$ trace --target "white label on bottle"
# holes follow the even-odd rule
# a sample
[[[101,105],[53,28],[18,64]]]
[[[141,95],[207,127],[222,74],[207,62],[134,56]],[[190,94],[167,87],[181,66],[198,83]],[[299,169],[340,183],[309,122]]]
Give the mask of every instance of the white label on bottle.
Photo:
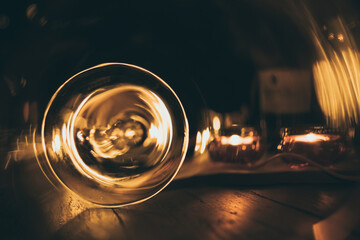
[[[271,69],[259,72],[260,98],[260,106],[263,113],[288,114],[293,114],[306,113],[310,111],[311,103],[311,75],[309,71],[293,69]]]

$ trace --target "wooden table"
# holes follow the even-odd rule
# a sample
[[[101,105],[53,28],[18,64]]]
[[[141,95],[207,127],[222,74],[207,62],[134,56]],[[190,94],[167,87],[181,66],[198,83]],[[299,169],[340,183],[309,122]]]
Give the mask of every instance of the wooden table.
[[[15,193],[13,188],[2,188],[0,198],[1,203],[0,223],[3,239],[46,239],[50,238],[55,239],[314,239],[313,230],[313,225],[325,219],[344,207],[349,206],[359,213],[360,203],[354,203],[353,199],[359,199],[358,185],[349,183],[249,185],[244,182],[230,182],[221,176],[214,176],[200,177],[176,181],[172,183],[162,192],[153,198],[140,204],[116,209],[98,209],[90,208],[75,197],[68,194],[49,193],[40,197],[35,201],[31,198],[26,199],[19,192]],[[360,239],[359,222],[350,229],[348,239]],[[346,216],[340,216],[341,221],[345,220]]]

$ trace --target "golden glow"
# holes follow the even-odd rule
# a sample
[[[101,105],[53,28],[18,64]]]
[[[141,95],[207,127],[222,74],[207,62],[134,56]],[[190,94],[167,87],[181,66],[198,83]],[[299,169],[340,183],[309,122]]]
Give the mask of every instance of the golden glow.
[[[45,159],[49,169],[60,184],[88,200],[95,196],[98,201],[94,203],[104,207],[126,205],[141,202],[155,195],[163,189],[174,177],[183,162],[188,145],[189,136],[188,132],[189,130],[188,123],[182,104],[171,88],[162,80],[148,71],[133,65],[117,63],[107,63],[87,69],[75,75],[66,81],[56,92],[51,99],[45,111],[41,129],[41,143],[44,150]],[[173,141],[171,133],[167,136],[171,141],[168,142],[174,147],[175,154],[171,150],[171,155],[167,156],[168,149],[163,155],[167,157],[161,158],[161,160],[168,158],[171,162],[165,170],[165,174],[160,174],[159,181],[156,179],[156,188],[151,188],[147,185],[143,188],[136,189],[135,187],[142,184],[138,180],[145,181],[153,177],[150,181],[154,182],[153,178],[158,176],[159,168],[147,170],[145,176],[138,176],[134,174],[128,179],[122,178],[115,183],[107,182],[111,179],[102,178],[95,173],[85,167],[85,163],[77,161],[82,157],[77,150],[74,142],[83,139],[89,142],[88,132],[95,124],[83,125],[83,134],[77,135],[78,125],[74,126],[81,117],[79,111],[90,97],[82,101],[84,95],[72,96],[68,103],[59,111],[56,107],[56,113],[60,112],[59,117],[65,124],[65,128],[58,124],[60,121],[48,123],[53,119],[49,120],[48,116],[52,116],[55,102],[69,81],[75,81],[78,76],[89,70],[112,65],[116,65],[130,67],[150,74],[158,80],[157,85],[162,84],[173,94],[177,105],[173,112],[180,110],[179,118],[179,122],[184,125],[176,124],[178,132],[180,136]],[[61,148],[67,158],[56,158],[61,164],[54,165],[52,144],[55,133],[49,134],[49,125],[51,130],[57,127],[62,129],[64,135]],[[96,182],[89,187],[98,190],[103,181],[106,183],[103,193],[97,196],[92,191],[84,192],[80,185],[85,185],[89,186],[87,179],[81,182],[69,181],[69,179],[80,179],[78,175],[74,176],[67,173],[77,170],[86,177],[91,178],[91,182]],[[149,113],[148,109],[142,105],[136,105],[137,109],[143,108],[143,112]],[[169,116],[160,116],[164,113],[160,111],[159,115],[161,119],[172,120]],[[127,196],[129,191],[129,201],[122,197],[123,193]],[[74,168],[68,168],[70,160],[74,164]],[[116,101],[116,105],[122,105],[122,101]],[[107,83],[108,78],[106,76],[103,83]],[[144,129],[148,129],[150,124],[147,124]],[[164,131],[161,125],[158,129]],[[105,103],[99,107],[106,107]],[[120,196],[119,200],[116,200],[116,196]],[[180,149],[182,154],[177,154]],[[153,106],[156,110],[159,106]],[[80,106],[76,105],[81,101]],[[72,107],[77,107],[76,111]],[[166,114],[171,114],[167,110]],[[168,124],[172,127],[172,122]],[[62,132],[59,131],[59,137]],[[97,89],[101,91],[105,89]],[[106,187],[110,187],[108,191]],[[73,104],[70,107],[69,103]]]
[[[238,146],[241,145],[248,145],[253,143],[254,141],[254,137],[250,136],[244,137],[242,137],[238,135],[235,134],[229,137],[225,136],[223,136],[221,138],[221,144],[226,145]]]
[[[67,129],[65,122],[62,127],[62,138],[64,142],[66,142],[67,136],[67,131],[66,133]]]
[[[126,130],[125,132],[125,136],[129,138],[131,138],[135,136],[135,131],[133,130]]]
[[[207,145],[210,138],[210,132],[208,127],[207,129],[203,130],[202,134],[202,138],[200,150],[200,153],[204,153],[205,150]]]
[[[151,124],[149,131],[150,138],[157,138],[159,135],[159,129],[153,124]]]
[[[334,45],[322,41],[320,32],[314,31],[313,35],[317,50],[319,60],[313,65],[314,82],[316,94],[321,108],[324,114],[327,118],[328,123],[333,127],[349,126],[354,123],[359,123],[360,113],[360,77],[359,73],[360,65],[360,56],[355,43],[350,33],[345,27],[341,19],[338,18],[332,23],[342,32],[337,35],[337,39],[344,44],[336,45],[338,49],[334,49]]]
[[[81,131],[78,131],[77,134],[77,138],[81,141],[79,142],[84,142],[85,140]]]
[[[325,136],[320,134],[308,133],[310,134],[302,135],[298,135],[294,136],[294,140],[298,142],[311,142],[324,141],[328,141],[330,138],[327,136]]]
[[[337,35],[337,37],[340,42],[344,42],[344,38],[343,33],[342,35],[341,33]]]
[[[173,133],[172,123],[172,119],[170,114],[169,111],[164,103],[158,96],[153,93],[148,91],[149,90],[139,88],[138,91],[142,93],[142,95],[139,95],[139,99],[140,98],[145,102],[146,102],[151,109],[154,114],[156,119],[160,120],[160,122],[158,123],[161,128],[156,128],[157,132],[156,135],[152,135],[157,138],[157,143],[160,148],[166,147],[166,143],[168,143],[168,139],[172,139]],[[168,144],[166,152],[169,150],[170,146]]]
[[[59,152],[60,148],[61,148],[61,144],[60,137],[59,135],[55,135],[52,145],[53,147],[53,151],[55,152]]]
[[[144,105],[150,109],[146,111],[153,113],[154,125],[152,122],[148,130],[148,138],[144,142],[145,146],[153,145],[155,150],[148,155],[153,159],[161,161],[165,158],[161,158],[157,155],[161,152],[166,155],[170,148],[169,139],[171,140],[173,135],[172,119],[168,110],[165,104],[158,96],[147,90],[137,86],[123,85],[123,86],[109,90],[104,93],[99,91],[99,93],[94,92],[83,100],[76,111],[70,117],[66,132],[67,146],[72,150],[68,151],[72,161],[77,170],[87,177],[95,180],[104,184],[115,184],[120,185],[117,178],[107,176],[87,165],[82,159],[76,147],[74,136],[81,141],[84,139],[80,131],[75,132],[75,126],[82,127],[90,124],[82,122],[75,123],[76,119],[84,120],[83,114],[92,112],[86,112],[84,109],[96,110],[100,103],[104,102],[104,100],[109,99],[109,104],[115,104],[113,97],[123,96],[120,93],[128,91],[137,91],[136,98],[140,99],[145,103]],[[110,114],[107,112],[113,110],[109,108],[101,108],[101,113],[90,131],[90,142],[93,148],[92,154],[98,156],[105,158],[114,158],[127,152],[130,147],[126,145],[119,148],[114,145],[111,138],[117,139],[117,135],[106,136],[106,131],[99,131],[99,134],[105,137],[97,141],[95,136],[96,129],[100,129],[107,124],[105,116]],[[131,129],[121,129],[126,137],[130,138],[136,135],[136,131]],[[143,178],[136,181],[133,179],[134,188],[138,184],[142,184]],[[135,115],[130,117],[135,121],[145,121]],[[114,119],[122,117],[115,114]],[[116,128],[112,131],[121,131]],[[154,151],[159,149],[163,151]],[[84,107],[86,104],[87,108]]]
[[[201,142],[202,138],[201,133],[202,132],[198,131],[196,136],[196,140],[195,151],[199,151],[201,146]]]
[[[214,116],[213,121],[213,127],[215,131],[219,131],[221,127],[221,123],[219,118],[218,116]]]

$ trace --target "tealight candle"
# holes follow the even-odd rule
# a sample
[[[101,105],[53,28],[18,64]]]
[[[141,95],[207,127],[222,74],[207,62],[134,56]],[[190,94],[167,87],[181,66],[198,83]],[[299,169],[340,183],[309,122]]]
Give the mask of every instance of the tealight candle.
[[[308,158],[313,161],[319,163],[323,165],[330,165],[337,161],[347,153],[349,148],[349,144],[348,144],[345,136],[339,132],[329,130],[322,128],[314,128],[301,132],[297,132],[286,129],[283,130],[283,138],[278,146],[278,150],[282,152],[299,154],[303,156]],[[286,157],[285,161],[287,161],[293,166],[305,166],[310,163],[292,158]]]
[[[255,129],[250,127],[235,129],[234,128],[225,130],[217,136],[210,142],[209,147],[209,152],[212,160],[216,161],[237,163],[250,166],[259,159],[262,155],[264,151],[263,144],[262,146],[261,138],[258,133]]]

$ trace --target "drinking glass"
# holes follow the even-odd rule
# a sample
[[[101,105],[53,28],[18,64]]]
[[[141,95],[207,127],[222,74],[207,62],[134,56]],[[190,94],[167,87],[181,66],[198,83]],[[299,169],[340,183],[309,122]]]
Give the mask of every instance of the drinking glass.
[[[111,207],[126,205],[143,201],[153,196],[164,188],[175,176],[182,164],[188,145],[188,124],[186,115],[182,105],[174,91],[160,78],[154,74],[144,69],[133,65],[121,63],[107,63],[90,68],[75,75],[65,82],[55,93],[48,104],[43,118],[40,132],[34,134],[40,137],[41,141],[34,144],[38,163],[46,177],[56,186],[62,186],[89,202],[100,206]]]

